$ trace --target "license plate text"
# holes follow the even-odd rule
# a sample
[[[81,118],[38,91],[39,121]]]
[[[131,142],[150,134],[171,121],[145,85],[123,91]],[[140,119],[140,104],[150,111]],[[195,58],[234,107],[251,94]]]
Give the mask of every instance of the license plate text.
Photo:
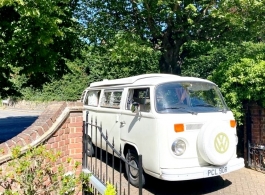
[[[227,167],[225,166],[226,167],[222,167],[210,169],[207,171],[207,175],[210,176],[215,176],[223,174],[227,172]]]

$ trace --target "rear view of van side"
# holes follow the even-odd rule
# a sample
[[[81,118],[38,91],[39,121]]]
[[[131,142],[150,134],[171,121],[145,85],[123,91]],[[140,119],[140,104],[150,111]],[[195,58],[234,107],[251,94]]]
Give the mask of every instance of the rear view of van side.
[[[217,176],[237,170],[244,167],[244,160],[237,157],[236,151],[236,147],[238,140],[236,133],[236,122],[232,113],[228,108],[216,84],[207,80],[191,77],[184,77],[168,74],[146,74],[126,78],[111,80],[105,80],[93,83],[84,91],[82,99],[84,104],[85,112],[89,110],[89,118],[95,118],[108,132],[108,137],[114,140],[116,150],[122,149],[124,157],[130,160],[130,164],[138,165],[138,155],[142,154],[142,161],[144,173],[142,176],[142,183],[139,183],[139,174],[135,169],[126,167],[126,173],[131,184],[138,187],[144,185],[145,179],[145,174],[164,180],[172,181],[196,179]],[[93,155],[93,144],[95,141],[92,135],[90,138],[88,155]],[[106,146],[102,146],[102,149],[106,150]]]

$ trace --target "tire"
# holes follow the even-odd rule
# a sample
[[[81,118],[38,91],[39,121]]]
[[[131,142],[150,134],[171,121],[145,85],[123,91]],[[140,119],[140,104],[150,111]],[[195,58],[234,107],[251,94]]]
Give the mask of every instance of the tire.
[[[207,124],[203,126],[202,130],[199,133],[197,141],[197,146],[199,153],[203,160],[209,163],[210,164],[219,166],[227,164],[229,160],[233,157],[236,151],[236,136],[231,128],[228,123],[222,122],[220,125],[220,121],[218,122],[214,121],[212,122]]]
[[[94,156],[94,147],[90,137],[88,135],[87,144],[87,156],[91,157]]]
[[[134,186],[138,188],[141,186],[142,188],[145,184],[145,177],[143,172],[142,177],[142,182],[140,185],[139,180],[139,171],[130,166],[126,163],[125,169],[126,167],[126,173],[128,181]],[[132,150],[126,154],[126,158],[127,162],[128,162],[138,168],[139,162],[138,158],[139,159],[138,155],[136,151]]]

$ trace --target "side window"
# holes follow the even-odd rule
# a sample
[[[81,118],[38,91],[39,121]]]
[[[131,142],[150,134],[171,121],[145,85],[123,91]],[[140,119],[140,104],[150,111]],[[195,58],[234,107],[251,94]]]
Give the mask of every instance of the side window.
[[[130,110],[131,106],[133,102],[136,102],[140,104],[140,111],[145,112],[150,112],[150,89],[148,88],[138,88],[134,89],[129,89],[129,93],[128,93],[126,109],[129,110]]]
[[[106,107],[119,109],[120,107],[120,103],[122,95],[122,90],[107,90],[106,92],[105,90],[102,98],[100,104],[101,107]]]
[[[96,90],[94,91],[88,91],[86,96],[85,98],[84,105],[93,106],[98,106],[100,93],[100,90]]]

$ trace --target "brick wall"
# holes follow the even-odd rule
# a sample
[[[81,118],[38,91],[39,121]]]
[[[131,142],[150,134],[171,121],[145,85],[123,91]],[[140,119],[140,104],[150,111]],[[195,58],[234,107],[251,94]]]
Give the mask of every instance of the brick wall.
[[[248,158],[248,147],[247,149],[248,143],[248,139],[250,142],[250,144],[260,144],[265,145],[265,108],[262,107],[255,102],[252,102],[248,103],[244,106],[246,115],[244,122],[244,157],[246,162]]]
[[[62,102],[49,105],[32,125],[16,136],[0,145],[0,149],[4,150],[0,158],[0,163],[3,168],[6,162],[7,163],[11,156],[11,151],[13,147],[17,146],[21,146],[23,151],[26,151],[29,145],[32,146],[38,146],[36,145],[44,144],[47,149],[53,149],[57,151],[61,151],[62,155],[57,163],[59,164],[64,163],[66,171],[71,171],[76,161],[82,163],[82,129],[83,123],[82,114],[83,106],[81,102]],[[72,162],[69,166],[66,162],[68,157],[72,158]],[[77,168],[80,174],[82,167]]]
[[[250,121],[249,127],[250,129],[251,138],[250,142],[257,144],[264,144],[265,142],[265,108],[263,108],[256,103],[254,102],[252,102],[245,106],[246,108],[246,113],[249,111],[250,120],[248,122],[247,120],[247,116],[244,123],[245,131],[245,137],[247,134],[247,126]],[[247,140],[246,138],[245,140]]]

